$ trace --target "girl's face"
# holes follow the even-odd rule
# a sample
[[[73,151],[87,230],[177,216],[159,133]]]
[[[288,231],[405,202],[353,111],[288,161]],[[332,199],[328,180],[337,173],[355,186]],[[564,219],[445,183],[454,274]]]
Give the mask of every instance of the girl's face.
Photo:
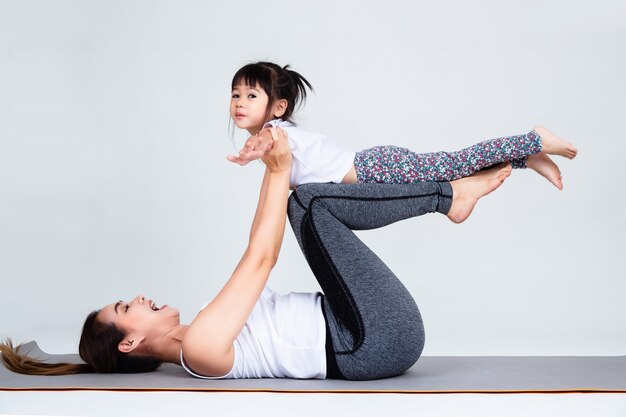
[[[255,134],[259,132],[266,121],[266,116],[268,108],[269,97],[266,93],[258,84],[255,87],[239,84],[232,91],[230,105],[230,114],[236,126],[241,129],[245,129],[251,134]]]
[[[180,323],[179,311],[175,308],[164,305],[159,308],[153,302],[140,295],[127,302],[121,301],[107,305],[98,314],[98,320],[107,323],[112,323],[119,329],[126,334],[123,344],[133,339],[135,346],[142,341],[149,341],[159,338],[164,333]]]

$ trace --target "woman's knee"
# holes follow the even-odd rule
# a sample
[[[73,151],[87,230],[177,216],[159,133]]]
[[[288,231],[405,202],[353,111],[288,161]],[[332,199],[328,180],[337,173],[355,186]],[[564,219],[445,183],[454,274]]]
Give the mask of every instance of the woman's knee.
[[[308,209],[312,201],[316,200],[320,201],[329,198],[337,197],[338,198],[344,198],[347,196],[352,196],[356,187],[362,186],[362,184],[350,184],[328,183],[309,183],[298,186],[292,194],[293,198],[300,203],[303,208]]]
[[[324,188],[328,191],[328,187],[332,187],[334,184],[320,183],[310,183],[306,184],[303,184],[297,187],[292,193],[290,197],[290,203],[292,200],[299,205],[306,210],[311,202],[314,198],[324,194]]]

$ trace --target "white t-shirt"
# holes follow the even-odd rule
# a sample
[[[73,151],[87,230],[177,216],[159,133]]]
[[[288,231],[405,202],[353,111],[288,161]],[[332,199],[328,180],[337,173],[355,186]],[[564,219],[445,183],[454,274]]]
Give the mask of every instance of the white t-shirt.
[[[234,366],[226,375],[219,377],[207,377],[194,372],[185,364],[181,350],[181,363],[187,372],[196,377],[209,379],[230,378],[286,378],[309,379],[326,379],[326,356],[325,352],[326,332],[325,322],[322,311],[322,297],[320,293],[291,293],[284,295],[277,294],[266,287],[258,300],[241,332],[234,343]]]
[[[281,119],[275,119],[265,124],[263,128],[272,126],[282,128],[288,133],[290,146],[293,158],[290,182],[291,188],[306,183],[324,183],[329,182],[340,183],[350,170],[354,162],[355,152],[344,149],[333,140],[323,135],[309,132]]]

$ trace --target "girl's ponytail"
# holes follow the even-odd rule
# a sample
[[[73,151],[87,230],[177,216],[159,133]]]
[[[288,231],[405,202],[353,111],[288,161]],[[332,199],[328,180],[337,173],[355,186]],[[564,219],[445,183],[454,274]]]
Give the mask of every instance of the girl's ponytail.
[[[291,69],[289,65],[285,65],[282,69],[284,73],[288,76],[291,81],[291,92],[294,98],[292,104],[293,110],[301,107],[305,103],[307,95],[307,88],[313,92],[314,90],[311,84],[302,75],[295,71]]]

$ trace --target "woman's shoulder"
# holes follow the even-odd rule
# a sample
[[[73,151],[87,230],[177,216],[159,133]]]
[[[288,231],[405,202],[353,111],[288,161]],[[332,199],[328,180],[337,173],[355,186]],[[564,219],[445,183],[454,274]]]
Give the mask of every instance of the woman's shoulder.
[[[181,349],[181,365],[200,375],[212,377],[222,377],[227,374],[232,370],[234,363],[234,349],[232,345],[225,349],[216,349],[211,343],[207,343],[206,336],[197,332],[187,332],[182,342]]]
[[[213,377],[224,377],[233,369],[235,357],[235,350],[234,345],[229,343],[227,347],[225,343],[219,342],[220,338],[216,336],[219,326],[209,316],[201,317],[207,313],[203,311],[211,303],[206,303],[200,309],[199,313],[189,326],[182,341],[181,348],[181,365],[185,366],[197,374]],[[277,294],[266,286],[259,297],[263,304],[268,303],[272,303],[274,298]]]

